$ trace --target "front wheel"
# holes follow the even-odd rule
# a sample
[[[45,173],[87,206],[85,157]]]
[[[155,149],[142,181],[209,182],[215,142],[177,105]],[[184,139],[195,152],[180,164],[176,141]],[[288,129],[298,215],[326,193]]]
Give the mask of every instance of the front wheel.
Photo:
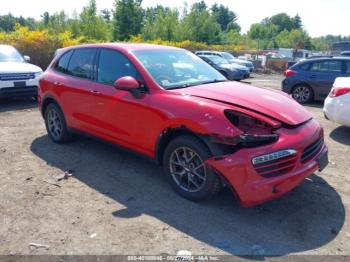
[[[311,88],[309,86],[305,85],[299,85],[295,87],[292,92],[292,96],[298,103],[303,104],[311,102],[313,99],[313,92]]]
[[[194,201],[198,201],[210,198],[221,189],[221,183],[219,177],[214,171],[205,164],[205,161],[212,156],[209,150],[201,140],[192,136],[185,135],[177,138],[169,143],[165,151],[163,162],[164,170],[173,188],[182,196],[187,199]]]

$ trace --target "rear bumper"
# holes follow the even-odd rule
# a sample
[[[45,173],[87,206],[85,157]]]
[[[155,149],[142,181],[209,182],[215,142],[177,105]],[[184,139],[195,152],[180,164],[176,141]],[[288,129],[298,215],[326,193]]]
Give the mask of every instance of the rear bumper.
[[[293,189],[305,178],[320,168],[318,162],[318,158],[324,154],[328,154],[328,149],[323,142],[321,147],[316,151],[314,155],[305,162],[301,161],[304,149],[323,137],[323,131],[319,124],[314,121],[310,122],[301,127],[291,130],[284,129],[279,131],[280,138],[276,143],[269,145],[256,148],[250,148],[242,149],[231,155],[226,156],[219,160],[211,159],[207,160],[208,165],[225,177],[233,188],[243,206],[248,207],[256,205],[280,197]],[[258,173],[252,164],[252,158],[285,149],[293,149],[297,151],[295,163],[291,169],[285,173],[271,177],[264,177]]]
[[[293,86],[293,84],[289,79],[285,78],[282,82],[281,87],[282,87],[282,91],[288,94],[291,94]]]
[[[328,120],[332,121],[339,124],[350,127],[350,113],[349,115],[350,107],[350,93],[337,97],[327,97],[324,102],[324,109],[323,107],[324,114]]]

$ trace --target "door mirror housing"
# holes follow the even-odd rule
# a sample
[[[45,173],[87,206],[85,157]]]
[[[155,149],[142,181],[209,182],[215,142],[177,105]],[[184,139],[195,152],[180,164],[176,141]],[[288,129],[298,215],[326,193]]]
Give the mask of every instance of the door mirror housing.
[[[114,82],[114,87],[117,89],[121,90],[130,91],[135,90],[140,88],[140,85],[138,81],[134,78],[130,76],[125,76],[118,79]]]
[[[141,97],[140,83],[133,77],[131,76],[125,76],[118,79],[114,82],[114,87],[119,90],[122,90],[131,92],[134,96],[134,97],[139,98]]]
[[[31,58],[29,56],[25,55],[23,57],[26,62],[30,62]]]

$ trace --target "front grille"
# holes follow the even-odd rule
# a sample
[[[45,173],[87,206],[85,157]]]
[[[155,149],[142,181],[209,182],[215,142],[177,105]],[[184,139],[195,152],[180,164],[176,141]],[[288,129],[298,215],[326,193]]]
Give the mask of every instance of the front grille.
[[[34,73],[10,73],[6,74],[0,74],[0,81],[10,81],[23,80],[34,79],[35,77]]]
[[[297,157],[296,153],[282,158],[280,158],[266,162],[261,163],[253,165],[255,169],[258,174],[264,177],[269,178],[285,174],[291,171],[294,167],[296,163]]]
[[[323,138],[319,139],[304,149],[301,159],[301,162],[304,163],[311,159],[313,157],[319,152],[322,147],[324,143],[324,141]]]

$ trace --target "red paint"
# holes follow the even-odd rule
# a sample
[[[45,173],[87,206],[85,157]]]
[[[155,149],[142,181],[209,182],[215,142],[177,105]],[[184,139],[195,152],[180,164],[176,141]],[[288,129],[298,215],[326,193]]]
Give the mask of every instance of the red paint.
[[[199,135],[205,135],[226,138],[236,138],[244,132],[233,125],[224,114],[224,110],[231,110],[247,114],[268,124],[279,136],[279,140],[268,145],[251,148],[243,148],[230,155],[225,155],[220,159],[209,158],[206,163],[211,166],[229,182],[236,192],[242,204],[246,206],[254,205],[280,196],[289,191],[299,184],[301,180],[319,168],[316,160],[319,155],[327,150],[325,145],[309,160],[305,163],[301,163],[300,159],[304,149],[323,136],[323,131],[319,124],[313,120],[309,121],[312,117],[310,113],[288,96],[283,93],[272,90],[259,88],[236,82],[225,82],[198,86],[168,91],[163,89],[156,83],[137,59],[130,51],[150,49],[171,49],[172,47],[138,44],[105,44],[101,45],[87,45],[93,48],[111,48],[119,51],[128,57],[143,78],[149,92],[141,94],[137,99],[131,92],[124,90],[119,90],[114,87],[57,73],[53,68],[55,60],[50,65],[40,80],[39,103],[42,109],[43,102],[49,97],[54,99],[62,109],[65,115],[68,126],[89,134],[126,147],[151,157],[155,157],[157,141],[162,133],[168,129],[184,127]],[[297,158],[296,163],[287,174],[271,178],[266,178],[259,175],[254,168],[251,161],[253,157],[271,153],[285,149],[297,149]],[[134,86],[131,79],[124,79],[120,85]]]

